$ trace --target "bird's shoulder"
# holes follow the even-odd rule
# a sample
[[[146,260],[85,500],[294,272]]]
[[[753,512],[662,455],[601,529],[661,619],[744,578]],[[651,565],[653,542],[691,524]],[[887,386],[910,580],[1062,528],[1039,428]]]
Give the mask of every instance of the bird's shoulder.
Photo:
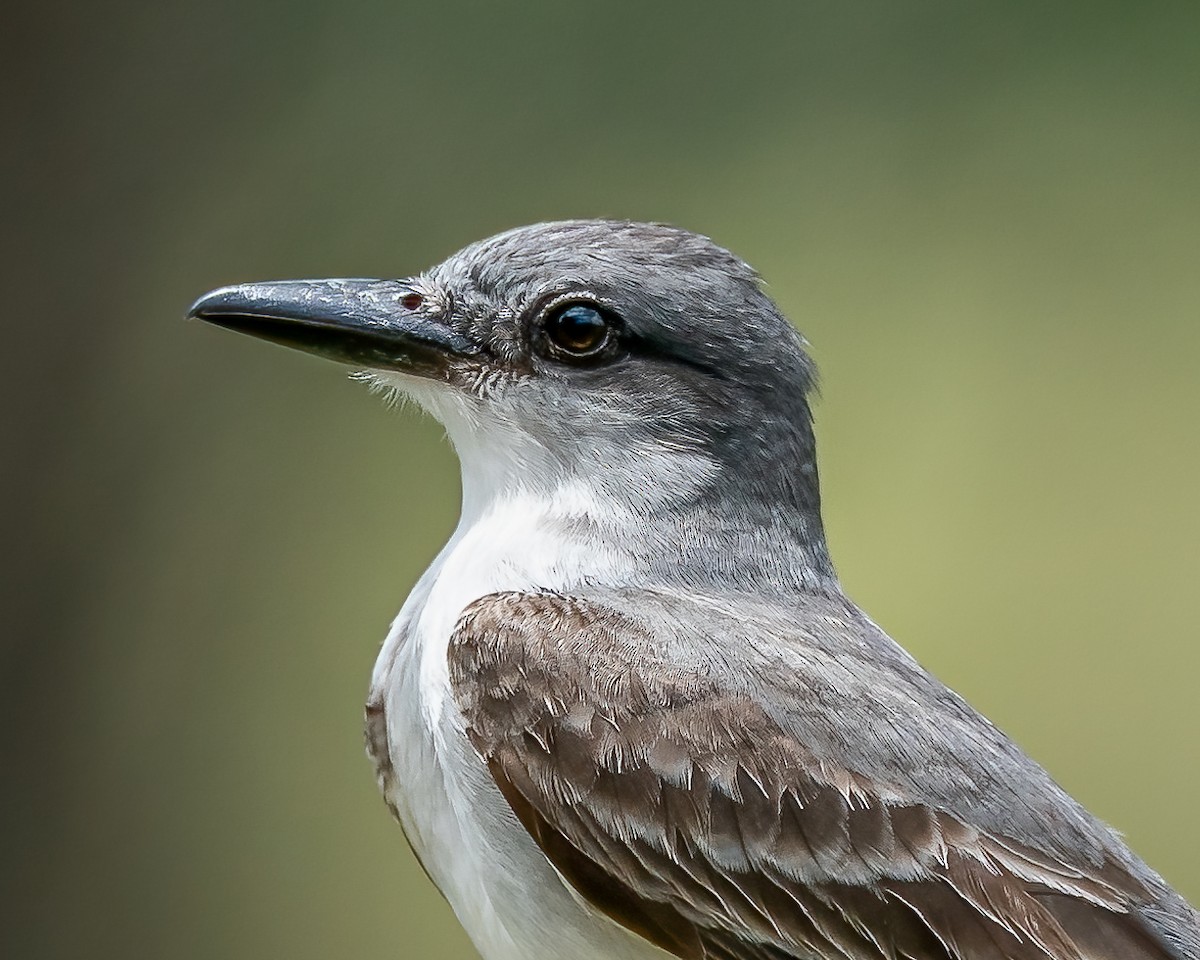
[[[610,591],[581,594],[505,593],[482,598],[464,611],[448,648],[451,683],[472,741],[519,819],[567,880],[598,908],[679,957],[781,957],[807,955],[992,957],[1169,956],[1128,912],[1155,898],[1136,862],[1112,833],[1084,812],[1012,743],[918,665],[841,595],[813,595],[780,604],[751,597],[695,595],[666,590]],[[1098,928],[1125,953],[1083,952],[1083,940]]]

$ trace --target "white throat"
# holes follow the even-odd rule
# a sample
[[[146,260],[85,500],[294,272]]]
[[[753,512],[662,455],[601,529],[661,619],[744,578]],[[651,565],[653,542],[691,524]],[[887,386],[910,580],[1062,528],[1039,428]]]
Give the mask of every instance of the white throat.
[[[398,386],[444,424],[462,466],[462,511],[455,532],[413,590],[395,621],[376,668],[377,686],[402,644],[413,648],[406,657],[418,660],[426,720],[433,727],[439,720],[448,687],[446,649],[455,624],[466,607],[483,596],[504,591],[569,591],[584,585],[612,585],[628,581],[638,562],[624,546],[640,523],[629,502],[605,482],[613,480],[597,462],[586,477],[555,456],[524,431],[503,422],[480,423],[478,408],[469,399],[448,392],[445,387],[403,380]]]
[[[502,467],[537,463],[544,454],[511,434],[503,451],[476,447],[477,432],[450,429],[463,466],[463,512],[454,534],[411,593],[392,626],[376,664],[369,702],[386,707],[387,772],[381,772],[381,784],[413,847],[486,960],[549,960],[563,956],[641,960],[646,948],[609,920],[580,905],[512,814],[468,740],[450,686],[446,647],[464,608],[481,597],[501,591],[570,590],[583,584],[627,582],[635,561],[607,531],[633,522],[629,510],[600,489],[567,473],[531,471],[539,482],[520,482],[530,471],[513,472]],[[546,938],[545,930],[559,930],[558,938]]]

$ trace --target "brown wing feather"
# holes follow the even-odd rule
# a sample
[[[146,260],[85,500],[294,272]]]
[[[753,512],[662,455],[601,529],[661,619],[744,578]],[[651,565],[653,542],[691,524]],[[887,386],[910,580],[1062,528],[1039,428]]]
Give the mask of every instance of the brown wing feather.
[[[451,679],[473,741],[515,814],[568,883],[600,911],[677,957],[688,959],[769,960],[818,956],[846,960],[1169,960],[1172,955],[1129,910],[1149,898],[1145,886],[1117,861],[1070,863],[1001,836],[993,836],[806,751],[750,698],[726,691],[711,674],[659,663],[653,671],[638,669],[654,645],[644,626],[594,602],[560,596],[507,594],[486,598],[466,610],[450,646]]]

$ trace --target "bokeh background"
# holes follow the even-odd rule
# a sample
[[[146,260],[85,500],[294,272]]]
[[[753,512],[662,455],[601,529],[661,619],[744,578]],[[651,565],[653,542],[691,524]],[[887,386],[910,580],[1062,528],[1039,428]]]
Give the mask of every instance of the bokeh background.
[[[469,958],[472,950],[387,816],[361,748],[360,709],[371,664],[389,619],[456,519],[457,469],[436,425],[386,409],[333,365],[180,319],[193,297],[220,283],[280,277],[410,274],[484,234],[539,219],[601,215],[672,221],[709,234],[752,261],[809,339],[825,374],[818,421],[829,535],[846,587],[888,630],[1011,734],[1193,900],[1200,899],[1198,639],[1200,554],[1200,7],[1194,3],[783,2],[771,4],[271,2],[42,3],[7,7],[5,33],[3,450],[5,627],[0,641],[2,824],[0,953],[6,957]]]

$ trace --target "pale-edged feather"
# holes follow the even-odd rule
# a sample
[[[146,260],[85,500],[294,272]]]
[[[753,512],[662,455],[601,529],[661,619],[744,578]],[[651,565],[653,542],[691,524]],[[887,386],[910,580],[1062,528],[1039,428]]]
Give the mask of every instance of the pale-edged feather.
[[[1193,943],[1164,936],[1150,917],[1161,907],[1166,887],[999,732],[933,680],[841,599],[814,598],[797,610],[793,629],[730,597],[719,604],[648,593],[572,597],[549,594],[496,594],[474,603],[460,619],[448,650],[452,686],[472,741],[514,812],[568,884],[597,909],[680,958],[891,960],[1194,960]],[[870,741],[867,748],[850,744],[851,730]]]

